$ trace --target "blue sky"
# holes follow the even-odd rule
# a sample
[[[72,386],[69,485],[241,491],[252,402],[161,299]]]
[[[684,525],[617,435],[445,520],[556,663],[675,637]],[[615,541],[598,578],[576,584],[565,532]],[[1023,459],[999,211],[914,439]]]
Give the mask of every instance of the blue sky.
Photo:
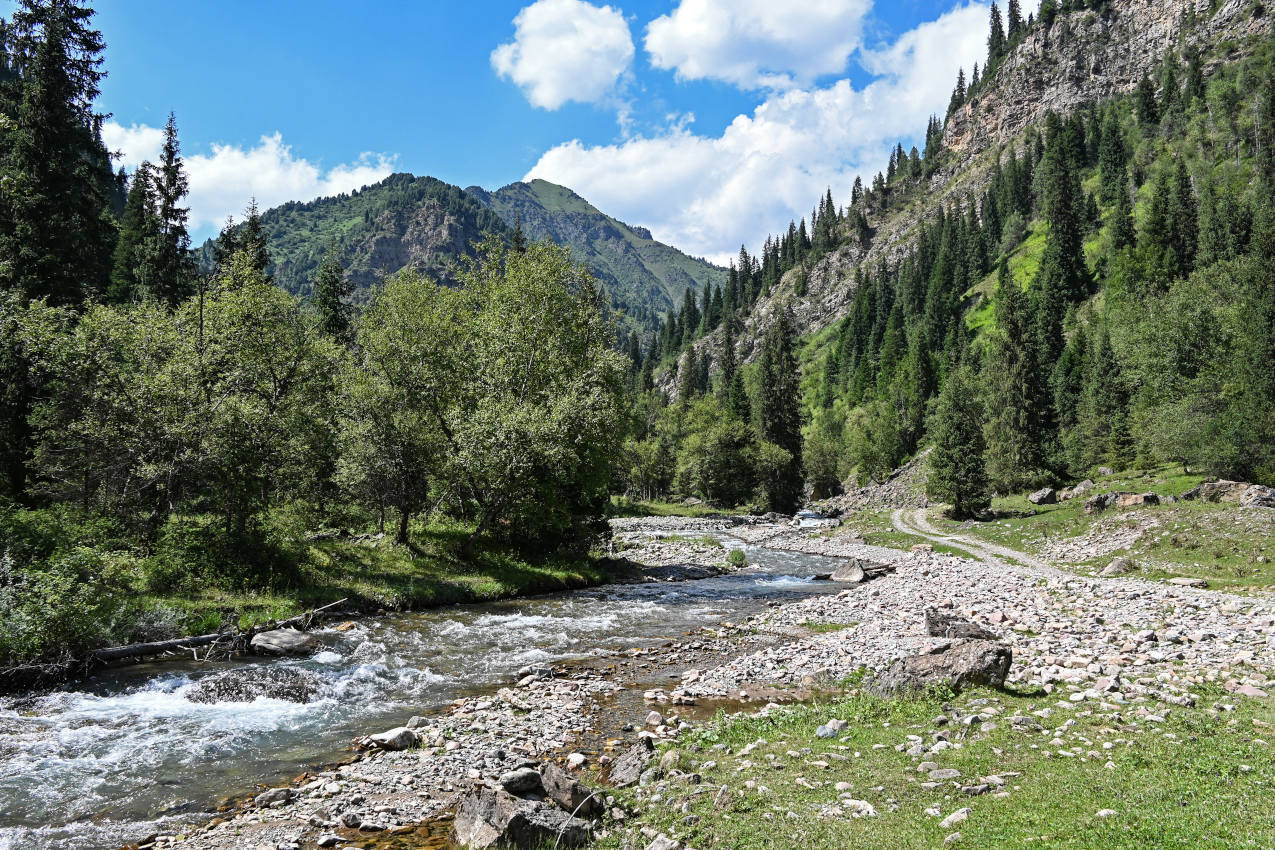
[[[721,259],[804,214],[827,185],[841,202],[854,175],[881,169],[895,140],[912,141],[930,112],[943,110],[958,67],[984,58],[988,5],[950,0],[810,0],[798,7],[766,0],[613,0],[609,5],[578,0],[503,2],[380,2],[358,8],[331,0],[219,0],[99,0],[97,20],[108,46],[101,108],[113,114],[107,138],[129,165],[154,154],[167,112],[175,110],[192,177],[191,203],[200,237],[255,195],[264,206],[354,188],[395,170],[492,188],[535,175],[569,185],[598,206],[690,252]],[[0,0],[0,14],[10,13],[13,3]]]

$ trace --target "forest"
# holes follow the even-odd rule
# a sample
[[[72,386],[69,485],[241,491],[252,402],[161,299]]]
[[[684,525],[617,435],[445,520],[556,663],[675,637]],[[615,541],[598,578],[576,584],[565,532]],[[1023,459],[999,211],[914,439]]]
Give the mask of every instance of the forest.
[[[741,371],[734,342],[759,300],[774,312],[802,297],[810,269],[840,245],[870,245],[878,220],[926,195],[932,174],[954,162],[942,145],[944,120],[930,119],[924,152],[899,145],[868,188],[856,179],[847,206],[838,210],[829,191],[806,219],[765,243],[759,260],[742,249],[724,291],[687,299],[645,346],[630,338],[631,380],[638,397],[626,453],[628,491],[647,499],[689,494],[724,504],[749,502],[776,472],[776,444],[794,457],[792,485],[817,496],[835,494],[845,481],[879,481],[925,446],[932,446],[930,488],[961,517],[978,515],[991,497],[1079,479],[1097,468],[1180,464],[1217,476],[1268,483],[1275,479],[1275,288],[1270,285],[1269,258],[1275,245],[1275,48],[1268,36],[1239,62],[1225,63],[1186,46],[1172,52],[1132,92],[1047,121],[995,152],[985,187],[939,205],[898,261],[860,265],[854,272],[849,313],[825,331],[796,344],[782,314],[765,338],[783,337],[801,359],[801,438],[775,443],[757,418],[732,388],[742,382],[756,399],[778,387],[765,355]],[[995,84],[1003,58],[1032,30],[1045,25],[1010,3],[1007,22],[992,5],[987,64],[957,78],[947,116]],[[660,373],[676,376],[675,401],[655,387]],[[720,326],[719,343],[697,348],[692,344]],[[1084,4],[1046,4],[1041,19]],[[730,452],[736,463],[710,463]],[[1183,19],[1184,37],[1196,23]]]
[[[220,625],[219,594],[252,594],[302,586],[314,534],[387,531],[408,570],[424,539],[447,538],[446,554],[461,572],[483,551],[511,552],[506,558],[580,558],[587,552],[606,509],[623,412],[623,362],[602,300],[589,272],[552,243],[485,242],[450,287],[408,272],[389,281],[355,314],[343,270],[332,254],[315,271],[312,297],[304,300],[273,284],[269,243],[255,204],[218,239],[210,273],[201,274],[189,245],[186,176],[174,117],[169,118],[161,161],[115,174],[93,105],[103,73],[103,44],[85,4],[26,0],[0,33],[0,388],[0,664],[51,661],[98,646],[193,628],[181,599],[212,596],[214,627]]]

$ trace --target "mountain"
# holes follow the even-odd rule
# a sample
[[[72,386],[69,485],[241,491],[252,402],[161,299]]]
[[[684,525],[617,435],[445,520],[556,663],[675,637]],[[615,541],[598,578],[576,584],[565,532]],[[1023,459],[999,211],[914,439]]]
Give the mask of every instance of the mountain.
[[[499,216],[473,200],[459,188],[430,177],[400,173],[353,192],[306,202],[289,202],[264,212],[260,218],[268,237],[272,263],[269,270],[278,286],[297,294],[309,294],[313,277],[330,246],[334,243],[358,297],[365,297],[368,290],[387,276],[410,266],[443,282],[454,282],[454,270],[460,259],[474,255],[474,245],[487,235],[508,238],[510,233]],[[212,266],[212,240],[200,247],[200,263],[205,269]]]
[[[304,202],[290,202],[266,211],[260,218],[268,236],[274,281],[286,290],[303,295],[310,293],[312,279],[330,244],[334,244],[360,301],[377,282],[405,268],[411,267],[445,283],[454,283],[457,264],[475,254],[475,246],[488,235],[509,240],[519,222],[528,239],[548,238],[571,249],[574,260],[587,264],[612,298],[626,325],[639,330],[652,328],[666,311],[680,307],[687,288],[698,294],[704,286],[724,284],[727,271],[654,240],[647,229],[630,226],[598,210],[571,190],[542,180],[512,184],[492,193],[476,186],[466,190],[433,178],[401,173],[351,193]],[[213,253],[211,240],[199,248],[201,266],[211,268]]]
[[[589,266],[611,296],[613,303],[638,326],[649,327],[669,310],[680,307],[687,289],[699,294],[705,285],[723,286],[727,281],[727,271],[655,240],[646,228],[630,226],[600,211],[570,189],[539,179],[526,183],[514,183],[492,193],[475,186],[464,191],[476,201],[499,215],[509,227],[521,226],[529,240],[546,238],[571,248],[573,259]]]

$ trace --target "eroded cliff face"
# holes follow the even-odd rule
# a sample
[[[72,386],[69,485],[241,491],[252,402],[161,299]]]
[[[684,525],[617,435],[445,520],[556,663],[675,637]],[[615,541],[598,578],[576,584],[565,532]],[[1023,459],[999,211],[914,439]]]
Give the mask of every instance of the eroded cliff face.
[[[471,242],[482,235],[469,232],[463,223],[435,202],[426,202],[418,206],[388,210],[377,219],[378,232],[374,238],[358,248],[350,259],[348,274],[353,284],[359,288],[371,287],[389,275],[409,267],[441,282],[454,283],[455,258],[472,254]]]
[[[866,213],[875,233],[867,245],[846,244],[825,256],[808,272],[805,296],[794,295],[796,272],[790,273],[770,297],[759,301],[740,336],[738,356],[750,360],[758,340],[780,309],[790,310],[801,333],[817,332],[846,315],[853,300],[856,271],[899,260],[909,248],[918,224],[942,206],[985,190],[997,150],[1020,141],[1027,129],[1042,122],[1050,110],[1064,115],[1082,106],[1133,90],[1144,75],[1153,75],[1166,52],[1194,44],[1202,50],[1206,77],[1220,64],[1232,62],[1249,52],[1254,36],[1270,35],[1275,11],[1251,0],[1223,0],[1210,12],[1211,0],[1116,0],[1105,14],[1083,11],[1059,15],[1048,30],[1037,28],[1004,60],[989,86],[946,121],[943,147],[956,154],[946,167],[934,174],[924,195],[901,210]],[[714,357],[720,343],[717,332],[696,343],[697,353]],[[675,381],[668,377],[662,386],[675,392]]]

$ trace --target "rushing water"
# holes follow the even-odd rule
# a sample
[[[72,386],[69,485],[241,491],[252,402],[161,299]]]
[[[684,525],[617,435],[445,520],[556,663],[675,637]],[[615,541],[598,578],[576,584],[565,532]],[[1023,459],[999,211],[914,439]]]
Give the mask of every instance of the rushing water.
[[[505,602],[463,606],[361,621],[348,631],[319,630],[325,648],[310,658],[242,663],[244,671],[265,664],[297,670],[316,687],[306,703],[259,697],[248,702],[195,702],[201,678],[226,672],[227,665],[168,662],[109,671],[71,687],[27,697],[0,699],[0,850],[110,850],[200,817],[221,798],[251,791],[256,783],[282,781],[310,765],[336,759],[353,738],[441,708],[459,696],[506,684],[520,667],[533,663],[594,656],[630,647],[643,646],[759,609],[767,600],[825,591],[810,576],[833,569],[828,558],[747,547],[750,567],[723,577],[673,584],[610,585],[594,589]]]

